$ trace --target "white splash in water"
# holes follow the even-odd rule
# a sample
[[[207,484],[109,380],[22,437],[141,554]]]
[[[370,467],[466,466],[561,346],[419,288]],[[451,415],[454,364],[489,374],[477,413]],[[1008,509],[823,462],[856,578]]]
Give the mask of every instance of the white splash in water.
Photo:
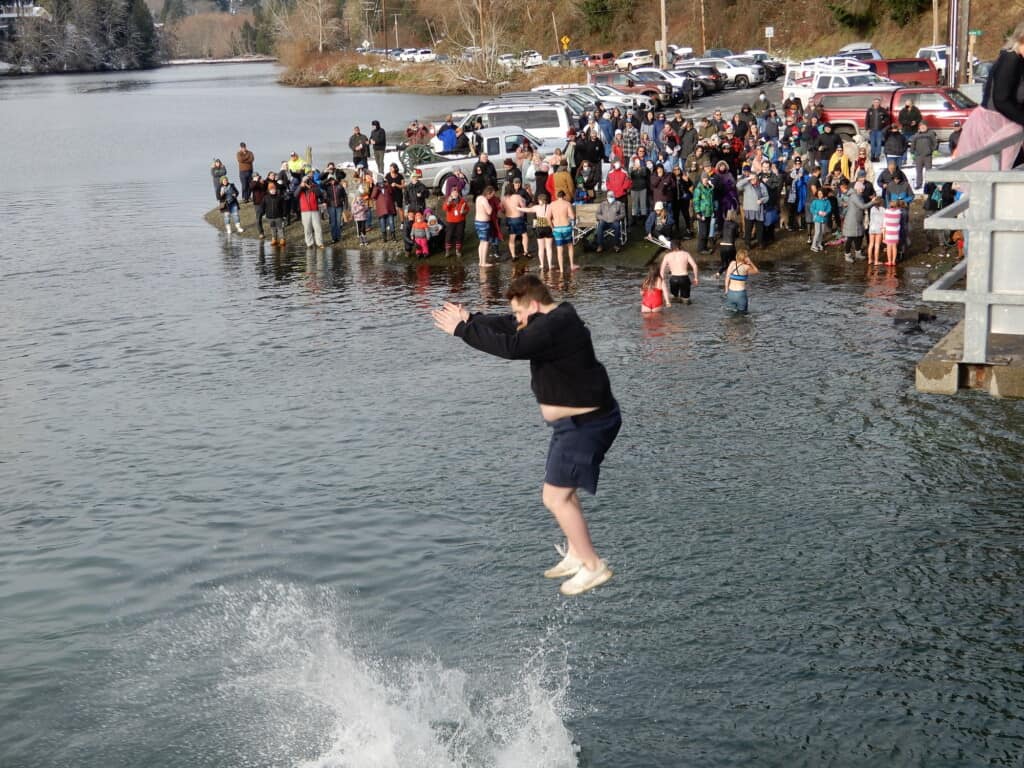
[[[221,638],[233,637],[219,690],[221,698],[232,701],[228,709],[251,720],[245,727],[252,734],[244,764],[279,764],[282,757],[299,768],[576,768],[577,750],[562,720],[567,710],[568,669],[564,646],[553,653],[542,646],[514,675],[472,676],[434,660],[383,661],[357,649],[358,632],[344,624],[346,612],[330,589],[263,583],[257,590],[218,590]]]

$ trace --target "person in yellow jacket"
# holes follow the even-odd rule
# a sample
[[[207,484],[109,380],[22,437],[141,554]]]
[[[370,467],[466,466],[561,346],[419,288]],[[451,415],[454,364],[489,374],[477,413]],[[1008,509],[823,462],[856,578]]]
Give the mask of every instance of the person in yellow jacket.
[[[846,154],[843,145],[840,143],[830,158],[828,165],[828,173],[830,174],[838,169],[844,179],[852,180],[851,172],[851,163],[849,158]]]
[[[287,165],[289,173],[295,176],[302,177],[304,168],[304,162],[294,150],[290,155]]]

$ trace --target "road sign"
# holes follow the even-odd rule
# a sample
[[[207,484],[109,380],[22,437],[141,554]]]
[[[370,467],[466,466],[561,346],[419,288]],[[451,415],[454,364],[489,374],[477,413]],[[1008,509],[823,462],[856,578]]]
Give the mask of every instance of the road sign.
[[[969,36],[981,36],[982,34],[982,30],[976,29],[974,30],[970,30],[969,32]]]
[[[570,37],[564,34],[560,39],[563,49],[567,49],[571,41]]]
[[[765,37],[769,39],[774,37],[774,26],[765,26]]]

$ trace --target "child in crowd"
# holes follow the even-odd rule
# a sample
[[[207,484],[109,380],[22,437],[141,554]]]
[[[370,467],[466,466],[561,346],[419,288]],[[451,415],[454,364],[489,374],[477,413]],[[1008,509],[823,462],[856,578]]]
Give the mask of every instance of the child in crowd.
[[[446,222],[445,229],[445,253],[447,257],[450,252],[453,247],[457,258],[461,258],[465,229],[465,222],[470,206],[457,189],[454,189],[442,206],[445,213]]]
[[[884,211],[884,241],[886,245],[887,260],[886,264],[893,267],[896,263],[901,236],[902,210],[902,202],[894,198],[890,202],[889,208]]]
[[[412,224],[412,238],[414,242],[417,256],[422,257],[429,256],[429,231],[427,223],[422,212],[416,212],[414,220]]]
[[[876,265],[880,263],[884,229],[884,222],[885,212],[883,200],[879,197],[872,201],[872,205],[869,212],[869,236],[868,259],[869,265]]]
[[[813,224],[813,238],[811,248],[811,252],[822,252],[824,248],[825,229],[832,213],[832,208],[824,189],[819,186],[816,192],[816,197],[812,202],[810,208]]]
[[[664,307],[664,283],[660,271],[659,264],[651,264],[647,274],[641,286],[641,313],[647,313],[660,312]]]
[[[370,208],[369,195],[365,189],[361,189],[357,194],[353,195],[351,205],[351,214],[356,226],[360,244],[364,246],[368,245],[367,236],[368,221]]]

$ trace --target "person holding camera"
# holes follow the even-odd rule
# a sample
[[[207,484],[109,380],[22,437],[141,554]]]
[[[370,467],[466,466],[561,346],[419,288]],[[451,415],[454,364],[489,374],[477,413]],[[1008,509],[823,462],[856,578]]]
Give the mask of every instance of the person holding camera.
[[[307,175],[300,182],[297,195],[306,246],[311,247],[315,244],[317,248],[324,248],[323,233],[320,212],[320,205],[324,200],[323,191],[314,183],[311,175]]]

